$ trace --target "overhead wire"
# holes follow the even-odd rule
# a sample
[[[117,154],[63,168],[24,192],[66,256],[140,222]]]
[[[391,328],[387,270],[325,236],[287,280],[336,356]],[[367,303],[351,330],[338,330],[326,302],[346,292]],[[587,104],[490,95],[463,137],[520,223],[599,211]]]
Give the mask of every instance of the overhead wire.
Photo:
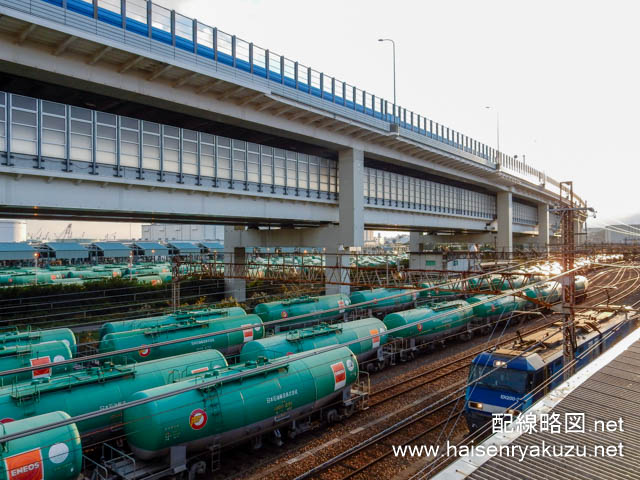
[[[634,321],[637,317],[632,318],[627,318],[607,332],[607,334],[592,345],[587,348],[583,353],[576,355],[576,358],[551,375],[532,391],[527,393],[527,395],[534,395],[541,390],[545,388],[566,371],[576,365],[578,361],[596,348],[605,341],[612,335],[618,331],[626,322]],[[434,465],[425,475],[429,475],[433,470],[439,466],[434,463],[438,460],[436,459],[412,476],[411,479],[419,478],[418,474],[423,472],[428,467]],[[504,408],[506,412],[509,408],[514,408],[518,405],[518,401],[516,401],[508,407]],[[480,377],[471,382],[473,385],[472,387],[474,390]],[[459,419],[463,412],[462,411],[457,414]],[[489,425],[488,424],[484,426],[484,430],[488,429]],[[635,278],[636,282],[640,277],[640,275]],[[487,366],[488,365],[483,365],[483,371]],[[478,436],[479,432],[476,432],[474,436]],[[448,460],[446,457],[441,463]],[[640,301],[633,304],[633,305],[637,305]],[[638,268],[636,265],[636,272]]]
[[[601,338],[583,352],[570,362],[551,375],[538,386],[527,394],[534,394],[544,389],[548,386],[555,380],[565,373],[571,368],[577,364],[579,360],[583,358],[606,341],[611,336],[617,332],[622,326],[628,322],[636,320],[636,318],[625,320],[610,330]],[[424,472],[425,469],[431,466],[432,468],[424,475],[428,475],[440,465],[432,465],[439,459],[436,459],[426,466],[419,472],[411,477],[411,479],[418,478],[428,478],[426,477],[419,477],[418,475]],[[484,432],[476,431],[473,435],[478,436],[484,434],[489,427],[489,423],[483,427]],[[512,407],[517,406],[517,401],[510,405],[510,407],[506,407],[505,411]],[[441,463],[450,459],[440,456],[444,459]],[[476,383],[481,378],[478,378],[471,383]],[[466,389],[469,385],[465,385]]]
[[[197,384],[179,388],[174,391],[161,393],[152,397],[128,401],[122,404],[110,407],[97,411],[84,413],[59,422],[42,427],[35,427],[21,432],[0,437],[0,442],[8,441],[49,430],[56,427],[86,420],[104,415],[108,415],[122,411],[128,408],[171,397],[200,388],[212,387],[213,385],[226,383],[248,375],[253,375],[288,364],[292,359],[285,358],[275,360],[265,365],[259,365],[253,368],[248,372],[234,373],[209,380],[205,379]],[[309,358],[339,348],[377,337],[380,333],[376,333],[343,343],[296,354],[295,360]],[[387,330],[387,334],[396,332],[421,323],[421,320]],[[4,375],[33,370],[33,367],[24,367],[22,368],[3,372]],[[580,269],[579,267],[570,271],[565,272],[552,278],[558,278]],[[451,312],[443,312],[430,318],[436,319],[447,315]],[[128,349],[122,349],[120,353],[137,350],[145,346]],[[91,356],[95,358],[101,358],[110,355],[106,353]],[[56,364],[73,363],[73,360],[65,360]],[[485,303],[493,301],[492,297],[478,303]],[[230,332],[244,329],[241,327],[237,329],[229,329]],[[530,287],[526,286],[516,290],[522,291]],[[512,296],[511,292],[498,297]],[[459,309],[472,309],[471,305]],[[161,342],[166,344],[178,342],[172,341],[168,342]],[[194,340],[200,336],[190,337]],[[40,366],[36,368],[44,368],[47,366]],[[541,281],[535,283],[546,283]],[[185,341],[184,338],[178,341]]]
[[[143,349],[176,344],[189,341],[193,341],[252,328],[290,323],[294,320],[309,319],[320,314],[342,312],[366,305],[374,304],[380,301],[402,297],[408,294],[403,292],[398,294],[389,295],[379,299],[374,299],[354,304],[344,305],[294,316],[266,322],[254,323],[228,329],[193,336],[136,346],[115,351],[94,354],[81,357],[82,361],[92,360],[139,351]],[[476,302],[475,305],[483,304],[498,299],[511,296],[515,293],[519,293],[533,286],[547,283],[570,273],[580,270],[584,267],[577,267],[572,270],[526,285],[517,289],[513,289],[508,293],[501,294]],[[76,362],[81,359],[68,359],[59,362],[15,369],[8,371],[0,372],[0,376],[34,370],[40,368],[47,368]],[[417,293],[440,289],[447,286],[457,284],[457,280],[429,287],[413,289]],[[436,319],[447,315],[451,312],[443,312],[431,318]],[[421,321],[417,321],[402,327],[396,329],[401,329],[421,323]],[[481,274],[467,279],[477,279],[490,274]],[[472,304],[458,309],[473,309]],[[377,335],[372,335],[367,338],[372,338]]]

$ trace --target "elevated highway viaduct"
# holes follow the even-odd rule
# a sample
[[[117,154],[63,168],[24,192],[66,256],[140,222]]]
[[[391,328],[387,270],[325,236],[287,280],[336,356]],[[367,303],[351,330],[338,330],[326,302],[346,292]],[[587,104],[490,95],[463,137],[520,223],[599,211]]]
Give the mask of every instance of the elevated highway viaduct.
[[[362,246],[364,229],[409,230],[416,245],[420,233],[450,232],[470,241],[495,237],[497,248],[510,252],[516,235],[546,247],[553,222],[547,210],[560,196],[560,183],[537,169],[430,119],[283,56],[144,0],[0,0],[0,210],[3,217],[229,224],[225,248],[239,255],[249,246],[318,246],[335,253],[339,247]],[[265,232],[261,227],[280,227]]]

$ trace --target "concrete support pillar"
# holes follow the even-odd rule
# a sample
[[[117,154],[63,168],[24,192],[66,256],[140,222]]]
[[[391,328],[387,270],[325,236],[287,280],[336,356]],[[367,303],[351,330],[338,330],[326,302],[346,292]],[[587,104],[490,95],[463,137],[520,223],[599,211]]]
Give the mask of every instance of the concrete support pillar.
[[[539,251],[548,252],[548,247],[550,231],[550,221],[549,216],[548,205],[544,203],[538,203],[538,238],[537,243]]]
[[[409,268],[414,270],[419,269],[425,269],[424,255],[420,254],[424,249],[425,242],[424,241],[425,237],[422,232],[410,232],[409,253]]]
[[[512,192],[498,192],[497,197],[497,219],[498,223],[497,246],[497,252],[511,252],[513,248],[513,217]]]
[[[235,227],[225,227],[224,264],[225,262],[225,297],[232,297],[237,301],[242,302],[246,300],[246,280],[243,278],[232,278],[235,277],[243,277],[245,273],[244,265],[246,262],[246,246],[240,244],[237,238],[241,238],[235,230]]]
[[[364,173],[364,154],[362,150],[348,149],[339,152],[338,173],[340,190],[339,195],[339,226],[335,227],[328,227],[328,236],[329,241],[326,247],[327,259],[327,265],[338,267],[326,271],[327,281],[341,283],[349,283],[349,269],[350,261],[348,253],[350,247],[362,247],[364,242],[364,193],[363,189]],[[339,285],[327,283],[325,289],[328,294],[341,293],[350,294],[350,287],[346,285]]]
[[[350,294],[350,287],[347,285],[341,285],[341,283],[350,283],[350,277],[349,273],[350,263],[350,258],[348,254],[344,254],[340,255],[339,253],[349,253],[342,250],[334,254],[328,253],[326,255],[326,266],[331,268],[325,269],[325,278],[327,283],[325,285],[325,293],[328,295],[338,294],[342,293],[348,295]]]
[[[339,152],[338,172],[340,189],[339,196],[339,218],[340,240],[342,244],[350,246],[362,246],[364,241],[364,192],[363,188],[364,176],[364,152],[360,150],[348,149]]]

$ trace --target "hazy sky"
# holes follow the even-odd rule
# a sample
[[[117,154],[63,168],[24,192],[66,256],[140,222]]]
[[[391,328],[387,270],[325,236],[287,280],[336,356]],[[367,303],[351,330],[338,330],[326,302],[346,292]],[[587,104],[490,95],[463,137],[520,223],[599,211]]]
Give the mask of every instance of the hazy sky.
[[[220,29],[385,98],[392,99],[391,44],[377,42],[378,37],[394,38],[397,46],[397,87],[399,104],[491,145],[496,143],[496,110],[500,115],[500,150],[522,157],[557,180],[573,180],[577,192],[599,211],[598,218],[608,222],[640,212],[637,198],[640,170],[637,137],[640,125],[640,63],[638,58],[640,3],[632,0],[588,1],[497,1],[487,0],[409,1],[353,1],[235,0],[226,2],[201,0],[155,0],[161,4]]]

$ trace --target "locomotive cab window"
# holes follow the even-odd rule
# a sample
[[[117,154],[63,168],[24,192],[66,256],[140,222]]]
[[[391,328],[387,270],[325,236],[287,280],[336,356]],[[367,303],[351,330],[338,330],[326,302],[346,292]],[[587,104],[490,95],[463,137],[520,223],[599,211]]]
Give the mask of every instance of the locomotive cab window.
[[[469,382],[476,382],[475,386],[497,390],[502,390],[516,393],[523,394],[531,389],[533,379],[531,374],[525,371],[505,368],[496,368],[488,366],[474,365],[470,374]]]

